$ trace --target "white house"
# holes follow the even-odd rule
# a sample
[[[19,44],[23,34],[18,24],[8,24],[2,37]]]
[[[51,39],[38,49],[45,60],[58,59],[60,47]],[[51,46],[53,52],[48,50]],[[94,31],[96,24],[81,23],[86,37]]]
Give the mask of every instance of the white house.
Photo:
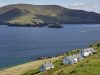
[[[75,55],[67,56],[63,59],[63,64],[74,64],[78,62],[84,58],[79,54],[73,54]]]
[[[50,61],[51,62],[46,62],[46,63],[41,65],[40,68],[40,72],[43,72],[49,69],[53,69],[54,67],[53,63]]]
[[[84,49],[80,51],[80,55],[84,57],[86,57],[94,53],[95,51],[95,49],[93,48],[84,48]]]

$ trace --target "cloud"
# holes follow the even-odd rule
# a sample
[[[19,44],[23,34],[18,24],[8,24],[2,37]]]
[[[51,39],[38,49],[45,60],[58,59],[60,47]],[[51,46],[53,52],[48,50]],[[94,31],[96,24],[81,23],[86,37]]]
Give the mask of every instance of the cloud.
[[[98,12],[96,11],[100,12],[99,10],[100,10],[99,6],[100,8],[100,4],[98,3],[84,3],[80,2],[82,3],[71,3],[65,6],[68,8],[75,9],[79,9],[89,11],[93,11],[91,10]]]

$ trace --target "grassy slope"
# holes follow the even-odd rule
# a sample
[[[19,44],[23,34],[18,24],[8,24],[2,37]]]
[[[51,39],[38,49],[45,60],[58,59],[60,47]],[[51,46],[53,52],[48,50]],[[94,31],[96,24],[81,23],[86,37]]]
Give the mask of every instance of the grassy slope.
[[[56,12],[58,11],[55,12],[55,10],[51,10],[53,9],[48,7],[58,8],[56,9],[62,8],[62,9],[64,8],[56,5],[51,6],[53,5],[50,6],[48,5],[41,6],[40,4],[40,6],[38,5],[22,4],[13,4],[11,5],[10,5],[0,8],[0,14],[6,13],[7,11],[11,11],[13,9],[17,8],[19,10],[22,15],[18,15],[17,17],[15,16],[12,20],[12,18],[8,20],[9,23],[14,24],[29,24],[33,22],[31,21],[35,22],[39,23],[37,22],[43,23],[43,20],[39,19],[41,18],[36,17],[37,13],[39,15],[44,15],[55,16],[61,11]],[[12,13],[15,14],[17,13]]]
[[[87,58],[81,62],[78,63],[68,67],[62,68],[62,69],[55,72],[55,75],[61,75],[59,74],[63,75],[61,74],[66,75],[99,75],[100,73],[100,61],[99,57],[100,53],[99,55],[94,55],[90,57]]]
[[[11,68],[0,70],[0,75],[20,75],[24,73],[29,72],[35,70],[42,64],[46,61],[53,61],[53,62],[60,59],[61,58],[63,57],[61,56],[57,57],[48,59],[35,61],[24,64],[16,66]]]
[[[36,74],[37,75],[100,75],[100,47],[97,47],[96,44],[92,46],[97,50],[97,54],[95,54],[91,56],[88,57],[80,62],[76,63],[78,64],[70,65],[61,65],[61,63],[59,63],[61,60],[55,62],[55,66],[56,64],[55,69],[49,70],[44,73]]]
[[[53,12],[49,10],[45,10],[41,9],[42,10],[36,9],[32,9],[37,11],[33,11],[27,10],[31,12],[21,16],[19,16],[9,21],[11,24],[16,24],[16,23],[24,25],[22,24],[35,24],[31,22],[34,22],[39,23],[43,23],[43,19],[42,21],[41,18],[39,18],[35,15],[39,13],[37,12],[42,12],[38,14],[43,15],[48,15],[55,16],[57,15]],[[23,10],[22,8],[21,11]],[[44,13],[44,11],[45,11],[45,12]]]

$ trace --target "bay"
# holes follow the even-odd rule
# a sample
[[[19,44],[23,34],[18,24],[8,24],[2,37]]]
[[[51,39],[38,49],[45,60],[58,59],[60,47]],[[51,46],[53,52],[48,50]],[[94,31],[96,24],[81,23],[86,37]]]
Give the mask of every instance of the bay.
[[[63,26],[65,27],[64,28],[56,29],[56,28],[38,27],[11,27],[4,25],[0,25],[0,68],[3,68],[20,64],[34,60],[36,60],[38,56],[39,57],[48,57],[55,56],[74,49],[86,47],[90,44],[96,42],[96,41],[100,41],[100,24],[67,24]]]

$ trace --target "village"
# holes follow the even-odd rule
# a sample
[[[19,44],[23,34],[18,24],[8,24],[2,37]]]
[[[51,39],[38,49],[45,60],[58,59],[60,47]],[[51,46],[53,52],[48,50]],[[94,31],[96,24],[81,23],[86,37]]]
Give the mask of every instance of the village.
[[[70,55],[64,57],[62,61],[62,63],[66,65],[67,64],[73,65],[74,64],[81,61],[82,60],[91,55],[95,53],[97,51],[93,48],[92,47],[88,48],[84,48],[82,49],[77,53]],[[41,72],[45,72],[47,70],[55,68],[55,66],[52,61],[47,61],[39,67],[39,71]]]

